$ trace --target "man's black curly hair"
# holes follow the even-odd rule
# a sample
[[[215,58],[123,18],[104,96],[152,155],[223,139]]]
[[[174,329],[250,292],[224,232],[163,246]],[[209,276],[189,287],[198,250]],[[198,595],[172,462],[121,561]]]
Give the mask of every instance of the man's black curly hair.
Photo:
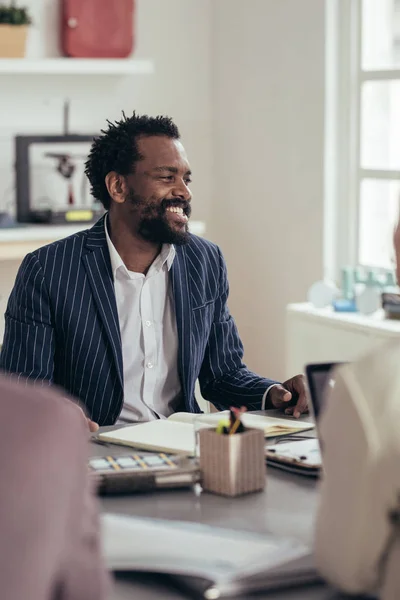
[[[132,117],[127,117],[122,112],[122,119],[113,123],[107,120],[108,129],[101,131],[101,135],[94,140],[85,165],[85,172],[91,184],[91,193],[96,200],[100,201],[106,210],[110,209],[111,200],[105,182],[106,175],[112,171],[125,175],[133,172],[135,162],[139,161],[142,157],[138,150],[137,141],[138,136],[166,136],[173,139],[180,139],[179,130],[170,117],[163,116],[151,117],[144,115],[137,115],[134,111]]]

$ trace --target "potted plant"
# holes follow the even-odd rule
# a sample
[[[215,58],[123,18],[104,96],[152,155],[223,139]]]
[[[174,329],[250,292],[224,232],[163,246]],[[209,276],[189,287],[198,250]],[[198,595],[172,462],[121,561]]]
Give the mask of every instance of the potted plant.
[[[0,57],[7,58],[17,58],[24,57],[25,53],[26,38],[28,27],[32,22],[27,8],[17,7],[15,2],[13,1],[7,4],[0,3]]]

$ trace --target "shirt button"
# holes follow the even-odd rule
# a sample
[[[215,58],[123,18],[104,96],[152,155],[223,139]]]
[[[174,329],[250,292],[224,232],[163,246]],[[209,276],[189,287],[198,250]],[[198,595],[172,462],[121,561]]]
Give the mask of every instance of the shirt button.
[[[147,320],[146,319],[145,324],[148,328],[149,327],[152,325],[151,321]]]
[[[148,367],[146,368],[152,369],[154,365],[153,364],[152,362],[148,362],[146,366]]]

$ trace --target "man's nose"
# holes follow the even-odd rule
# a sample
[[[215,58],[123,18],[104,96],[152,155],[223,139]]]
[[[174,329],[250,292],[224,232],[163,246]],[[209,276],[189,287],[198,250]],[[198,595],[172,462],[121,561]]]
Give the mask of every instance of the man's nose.
[[[176,185],[172,191],[173,194],[175,198],[179,197],[181,199],[185,201],[190,202],[191,200],[191,193],[189,187],[184,183],[186,182],[182,181],[180,183]]]

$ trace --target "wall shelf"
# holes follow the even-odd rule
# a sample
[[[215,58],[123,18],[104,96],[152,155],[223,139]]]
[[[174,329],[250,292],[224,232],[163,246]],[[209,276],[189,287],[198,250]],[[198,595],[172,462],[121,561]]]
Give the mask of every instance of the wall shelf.
[[[9,75],[119,75],[146,74],[152,74],[154,71],[154,63],[150,60],[128,59],[96,59],[62,58],[50,58],[36,59],[22,58],[0,59],[0,74]]]
[[[33,251],[42,246],[91,227],[94,224],[86,223],[84,224],[54,225],[23,225],[11,228],[0,228],[0,261],[7,261],[22,260],[26,254]],[[201,236],[205,234],[205,223],[201,221],[189,221],[189,229],[193,234]]]

